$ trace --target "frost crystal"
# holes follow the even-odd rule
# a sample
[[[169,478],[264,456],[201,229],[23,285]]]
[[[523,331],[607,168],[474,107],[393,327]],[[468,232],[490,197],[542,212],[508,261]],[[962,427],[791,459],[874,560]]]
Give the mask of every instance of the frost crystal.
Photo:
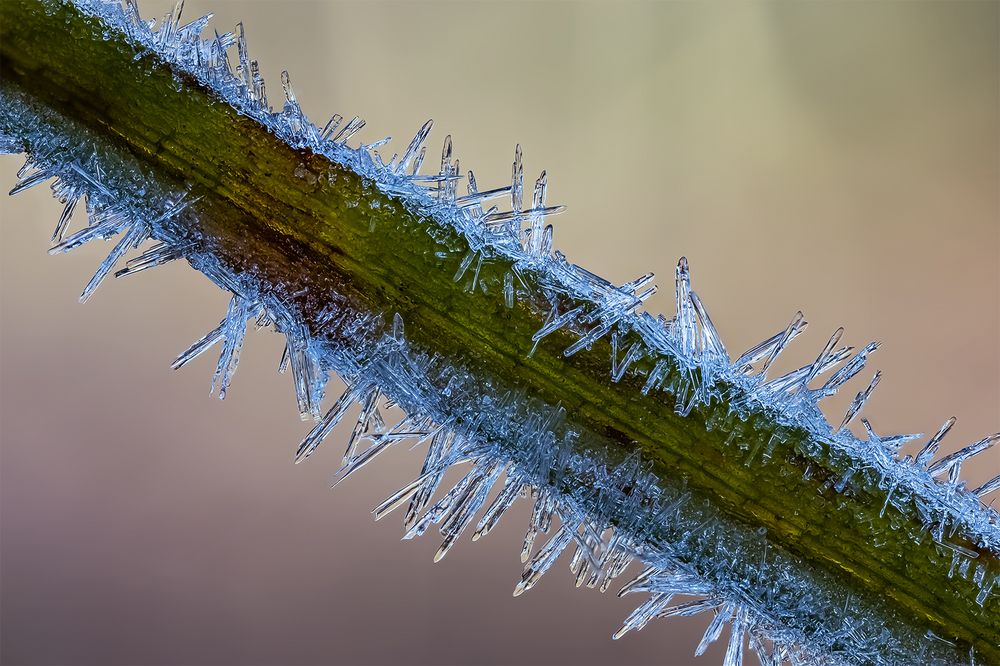
[[[217,344],[222,348],[211,386],[224,399],[238,364],[248,324],[273,327],[287,338],[280,369],[291,368],[300,414],[316,422],[295,453],[296,463],[312,455],[336,426],[358,408],[336,483],[340,483],[397,442],[427,445],[419,476],[373,509],[376,520],[400,508],[408,539],[436,527],[443,540],[434,560],[442,559],[466,531],[474,542],[486,536],[518,498],[530,495],[534,506],[522,548],[523,572],[513,594],[525,593],[569,550],[576,583],[604,590],[635,561],[646,569],[621,590],[649,594],[613,637],[643,628],[651,619],[711,613],[698,655],[730,628],[724,664],[741,665],[745,641],[764,663],[856,663],[945,662],[952,642],[887,626],[880,614],[842,589],[833,575],[769,547],[766,536],[722,517],[679,484],[669,486],[635,455],[613,465],[574,446],[580,436],[563,408],[494,385],[409,344],[399,313],[359,312],[331,293],[321,330],[309,329],[284,287],[227,269],[196,230],[197,202],[185,192],[158,191],[135,166],[98,151],[85,153],[69,137],[66,121],[5,90],[0,113],[0,152],[31,151],[12,195],[54,177],[53,193],[65,205],[53,234],[52,253],[66,252],[92,240],[119,238],[80,297],[85,300],[128,253],[150,239],[155,242],[114,274],[123,277],[182,257],[233,295],[223,321],[175,359],[176,369]],[[887,493],[883,509],[917,510],[928,533],[947,555],[953,572],[976,583],[980,606],[993,596],[997,575],[975,562],[979,550],[1000,553],[999,515],[979,500],[1000,488],[1000,476],[969,493],[957,477],[961,464],[1000,440],[995,434],[935,461],[941,441],[955,422],[950,418],[911,461],[897,458],[900,446],[917,435],[879,436],[865,418],[866,439],[860,440],[845,428],[857,418],[882,376],[877,372],[833,428],[816,406],[861,372],[879,343],[871,343],[852,356],[850,347],[838,348],[844,329],[837,329],[812,363],[774,379],[766,377],[775,360],[807,326],[801,311],[780,331],[732,360],[702,301],[693,290],[689,263],[682,257],[674,273],[676,314],[670,320],[637,310],[656,288],[649,273],[619,287],[569,262],[552,248],[552,228],[545,220],[564,208],[546,203],[547,173],[543,170],[526,196],[521,147],[515,148],[510,184],[481,191],[471,170],[463,177],[447,136],[437,173],[421,175],[432,121],[425,122],[402,152],[385,161],[379,151],[388,139],[354,148],[346,145],[366,122],[336,114],[320,129],[303,115],[287,72],[283,72],[281,110],[272,112],[257,63],[249,57],[244,29],[201,39],[208,17],[181,25],[182,0],[158,25],[141,20],[133,1],[76,0],[74,5],[98,17],[142,51],[153,52],[294,147],[309,150],[357,173],[434,225],[458,231],[469,245],[453,277],[472,294],[496,288],[507,308],[534,307],[545,321],[532,337],[534,347],[560,330],[576,337],[562,353],[567,358],[608,339],[612,381],[637,380],[643,394],[664,393],[683,417],[702,408],[708,428],[729,429],[733,439],[756,414],[769,414],[779,428],[747,449],[747,465],[769,458],[785,428],[803,430],[843,473],[826,487],[849,494],[853,477],[871,474]],[[349,388],[322,413],[325,386],[331,371],[343,378]],[[483,266],[500,259],[511,265],[499,285],[482,282]],[[70,234],[69,221],[81,198],[86,202],[89,225]],[[447,469],[464,464],[465,476],[439,494]],[[405,418],[388,426],[382,414],[389,404],[404,408]],[[484,204],[508,197],[509,211]],[[819,388],[812,388],[821,375],[833,372]]]

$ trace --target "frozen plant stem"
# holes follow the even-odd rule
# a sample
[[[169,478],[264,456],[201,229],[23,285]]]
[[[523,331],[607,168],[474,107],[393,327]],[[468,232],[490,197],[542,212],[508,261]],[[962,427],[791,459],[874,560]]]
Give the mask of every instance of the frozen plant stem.
[[[410,505],[408,537],[441,522],[442,556],[480,508],[490,518],[486,494],[506,470],[501,497],[513,501],[527,484],[539,495],[525,553],[555,513],[563,525],[532,555],[517,592],[529,589],[565,547],[577,545],[580,580],[602,587],[635,556],[652,568],[628,589],[652,594],[624,628],[639,629],[652,617],[716,611],[705,640],[714,640],[726,621],[734,628],[726,663],[737,663],[745,633],[762,659],[809,658],[851,663],[1000,663],[1000,600],[993,585],[1000,573],[997,515],[959,484],[960,458],[933,460],[940,437],[931,437],[913,465],[893,458],[900,440],[873,434],[865,442],[816,418],[815,402],[860,372],[874,344],[850,359],[835,334],[822,354],[799,372],[763,384],[763,370],[805,324],[801,319],[732,365],[681,260],[676,276],[677,316],[669,322],[633,312],[648,293],[651,277],[616,288],[552,255],[544,175],[524,193],[519,150],[514,162],[510,213],[493,211],[470,175],[468,195],[455,193],[460,174],[448,139],[438,174],[417,177],[424,130],[398,160],[343,146],[361,122],[340,120],[324,133],[302,118],[286,75],[283,79],[284,109],[272,114],[242,38],[229,33],[199,42],[202,25],[182,26],[176,11],[153,34],[142,23],[116,23],[93,15],[113,11],[100,2],[0,1],[0,138],[6,150],[28,151],[40,171],[24,175],[23,186],[52,175],[96,201],[154,202],[156,192],[178,195],[158,213],[132,222],[113,254],[123,255],[149,236],[165,244],[128,263],[127,273],[180,256],[236,295],[226,320],[190,356],[215,342],[224,342],[216,383],[224,394],[239,355],[245,322],[255,317],[285,333],[302,414],[318,416],[325,373],[339,371],[351,386],[299,449],[306,458],[355,401],[364,405],[356,436],[369,432],[370,448],[359,452],[354,437],[344,463],[348,474],[405,434],[430,441],[431,453],[416,486],[384,507]],[[434,459],[478,462],[471,474],[435,505]],[[406,409],[412,418],[397,429],[372,426],[381,392]],[[93,237],[107,237],[127,226],[106,211],[92,216]],[[242,80],[240,108],[219,91]],[[856,418],[870,390],[862,389],[844,424]],[[441,222],[458,211],[478,227]],[[669,606],[673,595],[701,596],[704,600]],[[971,455],[996,441],[989,437],[969,450]],[[237,50],[234,77],[225,58]],[[414,194],[424,177],[429,195]]]

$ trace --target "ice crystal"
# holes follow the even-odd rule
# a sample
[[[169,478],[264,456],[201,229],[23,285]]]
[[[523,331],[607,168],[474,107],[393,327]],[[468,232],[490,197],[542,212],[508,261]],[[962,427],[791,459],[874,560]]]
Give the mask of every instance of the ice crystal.
[[[461,367],[411,346],[399,313],[359,312],[331,294],[321,330],[310,330],[278,286],[226,269],[185,219],[197,214],[192,197],[145,183],[139,169],[73,142],[64,121],[7,90],[0,114],[0,152],[32,151],[11,195],[55,177],[53,193],[65,206],[53,233],[53,253],[69,251],[91,240],[119,238],[80,297],[85,300],[128,253],[150,239],[155,242],[114,274],[123,277],[182,257],[233,295],[223,321],[176,358],[177,369],[217,344],[222,348],[211,386],[224,399],[236,370],[249,323],[274,328],[287,338],[280,369],[290,368],[301,415],[317,421],[294,454],[297,463],[311,456],[355,407],[359,410],[344,453],[338,484],[398,442],[427,445],[419,476],[374,508],[375,519],[402,508],[406,539],[437,529],[443,540],[434,560],[442,559],[465,532],[475,541],[487,536],[517,499],[529,494],[534,504],[521,553],[525,566],[513,594],[529,591],[567,550],[577,584],[604,590],[635,561],[647,567],[621,591],[648,594],[613,637],[641,629],[654,618],[712,613],[697,655],[730,629],[724,664],[741,665],[745,642],[764,664],[801,661],[897,663],[904,659],[941,663],[946,640],[908,634],[905,625],[888,626],[878,614],[846,593],[831,574],[768,548],[766,536],[723,518],[679,485],[664,484],[636,455],[614,466],[574,448],[577,433],[563,409],[516,392],[499,390]],[[957,478],[962,464],[1000,440],[995,434],[935,461],[940,444],[955,421],[950,418],[911,461],[898,459],[899,446],[916,436],[879,436],[865,418],[866,439],[858,439],[845,427],[856,419],[882,376],[877,372],[833,428],[816,406],[864,370],[878,342],[857,351],[838,347],[844,330],[838,329],[811,363],[774,379],[766,378],[776,359],[807,326],[800,311],[785,328],[732,360],[692,282],[688,261],[681,257],[674,276],[675,314],[670,320],[637,310],[656,288],[650,273],[618,286],[571,263],[552,247],[552,228],[545,220],[564,209],[546,202],[548,175],[544,170],[526,195],[521,147],[515,148],[510,184],[481,191],[471,170],[463,178],[450,136],[445,139],[437,173],[421,175],[432,122],[424,123],[401,154],[382,159],[383,140],[352,149],[348,143],[366,123],[336,114],[321,129],[302,114],[287,71],[281,74],[281,110],[272,111],[257,62],[250,58],[244,28],[202,39],[208,18],[181,25],[182,0],[157,26],[140,18],[134,1],[74,0],[76,6],[96,16],[142,51],[156,54],[295,148],[307,148],[364,177],[428,221],[460,232],[469,246],[453,278],[476,297],[483,265],[498,257],[512,265],[499,286],[507,309],[522,300],[545,320],[531,338],[535,345],[557,331],[570,331],[577,339],[562,352],[568,358],[608,337],[612,349],[611,380],[621,383],[643,358],[651,362],[640,391],[669,395],[679,415],[715,405],[709,426],[721,428],[763,411],[780,426],[806,430],[845,471],[831,486],[848,493],[853,474],[874,473],[888,492],[883,509],[917,507],[926,529],[952,560],[952,571],[977,583],[980,606],[995,592],[996,576],[974,562],[978,554],[948,538],[958,532],[975,547],[1000,553],[999,517],[979,500],[1000,487],[999,476],[970,493]],[[348,388],[322,413],[325,386],[331,371],[343,378]],[[88,226],[70,234],[69,221],[81,198],[86,202]],[[457,464],[467,471],[453,486],[439,493],[446,471]],[[398,423],[387,425],[382,412],[391,403],[407,413]],[[746,460],[768,456],[772,442],[757,441]],[[508,197],[509,211],[484,203]],[[819,388],[810,388],[825,373],[832,373]]]

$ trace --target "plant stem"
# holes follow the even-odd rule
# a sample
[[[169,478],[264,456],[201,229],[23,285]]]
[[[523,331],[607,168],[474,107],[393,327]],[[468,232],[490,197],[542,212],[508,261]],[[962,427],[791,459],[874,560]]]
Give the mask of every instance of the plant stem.
[[[467,238],[455,231],[422,217],[353,172],[311,151],[295,149],[153,54],[141,54],[119,34],[105,40],[100,23],[70,5],[34,0],[4,0],[0,5],[0,63],[3,85],[82,125],[109,146],[143,165],[152,178],[197,196],[199,233],[213,240],[216,258],[237,274],[254,271],[275,284],[301,285],[295,306],[318,335],[324,294],[333,289],[361,311],[402,315],[409,343],[544,404],[564,406],[571,427],[586,433],[579,446],[614,465],[637,451],[667,487],[683,482],[698,502],[708,504],[726,525],[765,532],[769,548],[808,569],[833,577],[857,600],[879,610],[888,625],[905,624],[918,636],[930,631],[956,643],[954,655],[967,655],[970,647],[987,663],[1000,663],[1000,596],[988,597],[984,607],[976,603],[978,588],[970,579],[950,576],[951,552],[935,543],[915,510],[903,513],[892,505],[883,513],[888,495],[876,474],[855,474],[846,493],[832,488],[849,468],[804,429],[781,424],[761,409],[740,417],[719,400],[681,416],[655,392],[644,396],[641,390],[654,361],[646,358],[618,383],[611,380],[611,346],[607,336],[567,359],[562,352],[578,338],[565,328],[545,337],[531,355],[532,335],[544,325],[537,298],[521,298],[509,309],[501,289],[468,292],[468,280],[452,279],[470,248]],[[999,555],[956,533],[953,543],[977,554],[976,565],[986,567],[987,577],[1000,575]],[[477,275],[481,285],[502,284],[512,265],[502,257],[490,256]],[[626,350],[638,337],[618,342]]]

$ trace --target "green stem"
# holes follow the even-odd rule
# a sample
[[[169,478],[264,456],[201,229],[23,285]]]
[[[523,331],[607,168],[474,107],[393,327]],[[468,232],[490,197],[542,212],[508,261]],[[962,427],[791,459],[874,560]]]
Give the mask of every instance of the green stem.
[[[543,325],[537,309],[523,300],[508,310],[501,290],[470,294],[452,277],[468,246],[456,231],[437,227],[433,239],[422,219],[351,172],[311,152],[293,149],[191,79],[149,53],[139,57],[125,38],[104,39],[100,24],[73,7],[34,0],[4,0],[0,5],[0,63],[3,85],[72,120],[148,169],[151,178],[189,188],[198,201],[200,231],[217,240],[219,260],[237,272],[253,268],[273,280],[333,288],[365,311],[402,314],[409,342],[425,352],[437,353],[546,404],[565,406],[573,427],[589,433],[580,446],[599,448],[613,462],[637,450],[667,486],[683,478],[696,499],[710,503],[723,519],[752,530],[765,528],[770,549],[834,577],[855,597],[881,610],[888,624],[902,623],[921,636],[928,630],[958,642],[955,654],[967,654],[970,646],[988,663],[1000,663],[1000,597],[989,597],[984,608],[974,601],[979,588],[969,579],[948,576],[951,558],[923,529],[916,511],[882,510],[887,498],[874,475],[856,475],[847,493],[834,492],[829,481],[839,479],[845,469],[828,451],[816,458],[806,431],[777,425],[771,416],[759,412],[746,421],[729,416],[710,430],[705,423],[729,408],[716,402],[681,418],[659,395],[641,395],[642,378],[632,373],[616,384],[610,380],[610,345],[605,338],[568,359],[561,352],[576,339],[565,330],[546,337],[530,357],[531,335]],[[1000,573],[999,556],[957,536],[955,543],[974,552],[991,577]],[[510,263],[494,256],[481,267],[480,282],[501,285]],[[303,297],[299,310],[315,319],[320,304]],[[774,448],[747,463],[748,451],[760,450],[759,442]],[[807,464],[816,472],[803,479]]]

